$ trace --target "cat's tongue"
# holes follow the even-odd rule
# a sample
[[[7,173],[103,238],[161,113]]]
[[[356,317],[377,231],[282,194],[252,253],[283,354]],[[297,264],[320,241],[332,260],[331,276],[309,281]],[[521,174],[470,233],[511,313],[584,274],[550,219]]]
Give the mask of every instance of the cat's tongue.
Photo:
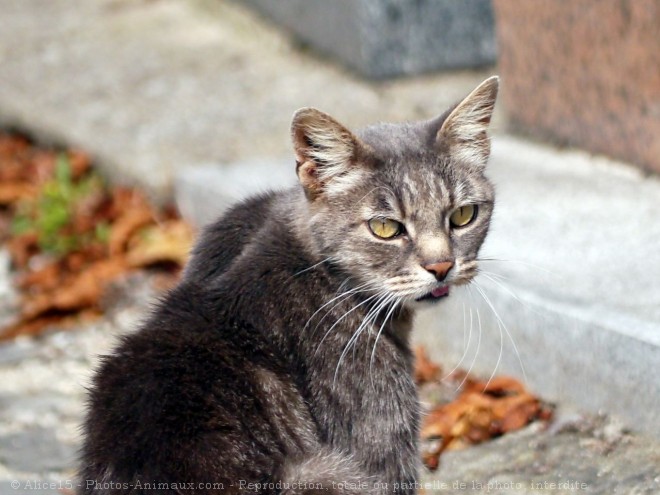
[[[431,293],[431,295],[435,298],[436,298],[448,295],[449,291],[449,287],[448,286],[444,286],[434,289]]]

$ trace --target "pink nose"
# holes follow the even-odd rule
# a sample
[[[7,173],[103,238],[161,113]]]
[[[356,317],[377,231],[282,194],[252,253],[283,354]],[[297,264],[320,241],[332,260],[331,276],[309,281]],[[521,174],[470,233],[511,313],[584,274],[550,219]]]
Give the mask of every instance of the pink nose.
[[[441,262],[425,265],[424,268],[435,276],[438,281],[443,281],[446,277],[446,276],[449,271],[454,265],[454,263],[450,261],[446,262]]]

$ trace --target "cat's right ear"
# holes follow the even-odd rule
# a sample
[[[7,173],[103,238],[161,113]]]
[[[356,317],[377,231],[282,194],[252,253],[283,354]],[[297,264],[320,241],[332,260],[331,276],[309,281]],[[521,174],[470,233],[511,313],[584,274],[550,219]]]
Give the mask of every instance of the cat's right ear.
[[[313,108],[302,108],[294,114],[291,127],[292,139],[296,157],[297,174],[300,182],[304,188],[308,198],[313,199],[324,193],[332,193],[349,187],[357,181],[362,174],[360,167],[355,167],[362,145],[357,138],[345,127],[327,114]]]
[[[484,166],[490,154],[490,141],[487,132],[493,113],[499,86],[499,79],[496,75],[485,80],[451,111],[443,121],[436,135],[436,146],[458,160],[480,166]]]

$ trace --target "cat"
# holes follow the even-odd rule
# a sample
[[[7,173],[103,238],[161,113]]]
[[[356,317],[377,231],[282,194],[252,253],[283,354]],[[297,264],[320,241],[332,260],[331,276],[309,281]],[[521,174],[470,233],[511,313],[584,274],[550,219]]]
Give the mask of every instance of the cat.
[[[103,357],[90,389],[81,460],[79,493],[327,493],[415,493],[417,485],[420,409],[412,376],[413,359],[409,339],[415,309],[442,301],[456,285],[467,284],[477,272],[477,255],[487,233],[494,201],[494,188],[483,174],[491,150],[487,132],[498,91],[498,78],[492,76],[439,118],[422,122],[372,125],[354,134],[330,116],[313,108],[300,109],[292,119],[292,136],[299,184],[288,190],[263,194],[239,203],[203,232],[179,284],[166,295],[139,330],[124,337],[111,355]]]

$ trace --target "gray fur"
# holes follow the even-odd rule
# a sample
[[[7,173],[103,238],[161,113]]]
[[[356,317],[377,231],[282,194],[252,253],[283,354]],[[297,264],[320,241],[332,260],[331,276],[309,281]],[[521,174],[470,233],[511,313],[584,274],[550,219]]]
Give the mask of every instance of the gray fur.
[[[94,379],[86,422],[81,474],[84,493],[159,493],[134,487],[146,481],[223,484],[223,492],[198,487],[193,493],[244,493],[246,483],[254,483],[259,493],[365,493],[412,493],[417,478],[419,409],[413,378],[409,335],[415,309],[426,302],[434,289],[466,283],[475,275],[477,253],[487,233],[493,202],[493,188],[483,175],[488,144],[484,134],[489,117],[478,111],[480,122],[471,122],[456,110],[431,122],[374,125],[354,134],[326,114],[306,108],[295,115],[292,128],[301,187],[257,197],[239,204],[203,234],[181,281],[138,332],[124,338],[114,354],[105,358]],[[390,240],[379,239],[368,229],[369,218],[388,217],[405,224],[405,234]],[[456,109],[493,108],[497,81],[491,78]],[[470,225],[459,229],[450,227],[449,218],[457,206],[478,204],[478,215]],[[424,266],[449,260],[455,264],[442,281]],[[461,143],[473,150],[463,153]],[[108,489],[110,481],[121,488]]]

